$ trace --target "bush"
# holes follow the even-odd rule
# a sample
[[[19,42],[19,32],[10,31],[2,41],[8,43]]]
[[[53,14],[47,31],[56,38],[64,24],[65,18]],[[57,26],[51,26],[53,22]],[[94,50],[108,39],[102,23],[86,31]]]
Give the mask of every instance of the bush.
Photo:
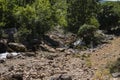
[[[110,64],[110,66],[109,69],[110,67],[110,72],[113,73],[120,72],[120,58],[118,58],[114,63]]]
[[[37,0],[32,4],[28,4],[24,7],[25,6],[18,6],[14,8],[14,15],[17,21],[17,23],[18,23],[20,24],[18,28],[19,28],[20,28],[20,29],[19,29],[21,34],[25,34],[26,30],[31,32],[31,34],[30,34],[32,38],[37,38],[43,36],[45,32],[46,32],[51,29],[53,23],[51,19],[51,14],[52,16],[51,11],[51,6],[49,2],[49,0]],[[21,32],[21,29],[20,31],[21,27],[26,29],[25,30],[24,32]]]
[[[67,0],[68,5],[67,12],[67,21],[68,27],[67,25],[67,30],[73,32],[73,33],[77,33],[80,26],[86,23],[88,23],[88,22],[92,16],[96,15],[96,10],[97,12],[96,8],[97,10],[97,1],[95,0]]]
[[[87,25],[85,24],[81,26],[78,31],[78,36],[79,36],[84,39],[82,40],[85,41],[86,44],[90,44],[90,42],[94,40],[95,35],[95,31],[96,32],[98,28],[96,26],[92,25]]]
[[[108,31],[111,31],[111,29],[115,29],[117,25],[118,27],[120,18],[120,13],[119,6],[120,8],[119,3],[115,2],[106,2],[102,4],[102,8],[99,14],[98,15],[98,20],[100,24],[100,29]]]
[[[88,24],[96,26],[98,29],[100,25],[98,21],[95,17],[93,17],[89,19],[91,20],[88,22]]]
[[[19,28],[19,29],[16,36],[16,41],[19,42],[28,41],[26,40],[30,41],[29,40],[28,38],[31,33],[31,31],[24,27],[23,27]]]

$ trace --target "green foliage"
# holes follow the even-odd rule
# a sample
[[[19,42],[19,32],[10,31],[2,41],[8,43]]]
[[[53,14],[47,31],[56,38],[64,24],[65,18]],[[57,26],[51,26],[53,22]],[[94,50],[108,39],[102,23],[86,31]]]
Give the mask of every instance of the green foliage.
[[[94,40],[95,35],[95,31],[96,32],[98,28],[96,26],[92,25],[87,25],[85,24],[81,26],[78,31],[78,35],[82,38],[83,38],[83,42],[84,40],[86,44],[90,44],[90,42]]]
[[[98,29],[100,25],[98,21],[95,17],[93,17],[89,19],[91,20],[88,22],[88,24],[96,26]]]
[[[78,31],[78,35],[82,37],[86,37],[90,35],[90,36],[94,34],[94,33],[97,29],[97,27],[93,25],[87,25],[85,24],[81,26]]]
[[[24,7],[21,6],[17,7],[14,8],[14,14],[18,23],[20,24],[20,27],[24,27],[29,30],[31,31],[31,36],[32,34],[34,38],[37,37],[41,36],[51,28],[52,25],[51,14],[52,16],[51,12],[51,8],[50,10],[51,4],[50,6],[49,0],[39,0],[35,1],[32,5],[29,5],[29,4]]]
[[[73,32],[76,33],[77,33],[78,30],[80,26],[84,24],[89,22],[90,18],[93,16],[95,16],[97,9],[97,1],[95,0],[67,0],[68,5],[68,9],[67,12],[68,10],[67,16],[68,26],[68,30]]]
[[[0,26],[2,27],[9,28],[15,26],[16,22],[16,19],[15,21],[14,17],[12,13],[14,12],[12,12],[15,5],[15,1],[13,0],[12,1],[8,0],[0,0]]]
[[[102,5],[99,5],[98,0],[0,0],[0,28],[8,28],[15,27],[18,29],[18,33],[21,38],[26,37],[22,40],[26,40],[29,35],[32,37],[30,38],[38,38],[42,36],[54,26],[59,25],[65,27],[65,29],[74,33],[79,33],[77,34],[81,37],[87,42],[89,43],[94,37],[95,40],[95,36],[94,33],[100,25],[101,30],[102,29],[110,29],[114,27],[112,26],[116,26],[120,25],[120,11],[119,7],[120,7],[119,3],[110,2],[106,3],[102,3]],[[99,12],[98,16],[97,18],[97,14]],[[84,25],[84,24],[88,24],[89,25]],[[89,40],[90,41],[87,41],[85,40]],[[101,8],[101,10],[98,9]],[[22,36],[25,35],[27,36]],[[98,21],[97,19],[98,17]]]
[[[26,31],[27,30],[31,32],[31,36],[35,37],[33,38],[39,37],[43,35],[48,31],[54,26],[57,25],[66,26],[67,24],[66,17],[67,11],[67,7],[66,0],[61,0],[63,1],[59,0],[0,0],[0,27],[10,28],[11,27],[15,27],[21,32],[19,33],[24,34]],[[24,30],[23,28],[25,28],[25,30],[23,33],[22,32],[20,29]]]
[[[100,29],[107,30],[112,30],[110,29],[114,28],[119,25],[120,15],[120,8],[119,10],[120,6],[119,3],[115,2],[107,2],[102,4],[102,8],[99,14],[98,13],[98,18],[100,25]]]
[[[109,66],[111,74],[112,73],[120,72],[120,58],[119,58]]]
[[[50,0],[52,11],[52,17],[53,21],[57,24],[55,25],[67,26],[67,22],[66,18],[67,12],[67,5],[66,0]]]
[[[31,40],[28,38],[31,33],[31,31],[24,27],[20,27],[17,33],[16,40],[17,42],[21,42],[29,40],[27,41]]]

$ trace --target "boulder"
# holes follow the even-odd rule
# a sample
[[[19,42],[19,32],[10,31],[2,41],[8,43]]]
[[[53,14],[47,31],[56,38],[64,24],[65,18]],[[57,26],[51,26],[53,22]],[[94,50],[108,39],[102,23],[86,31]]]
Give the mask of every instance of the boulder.
[[[7,54],[6,58],[9,59],[13,58],[14,57],[13,54],[9,53],[10,54]]]
[[[42,50],[55,53],[56,50],[53,48],[45,44],[41,44],[40,46]]]
[[[46,59],[53,60],[59,56],[58,54],[49,54],[45,57],[48,58]]]
[[[72,54],[70,53],[75,53],[77,52],[73,49],[69,49],[65,50],[65,53]]]
[[[114,78],[119,77],[120,77],[120,72],[115,72],[117,73],[112,73],[112,75]]]
[[[12,79],[10,80],[23,80],[23,74],[21,73],[17,74],[13,74],[12,76]]]
[[[27,50],[25,46],[23,44],[17,43],[9,43],[8,46],[10,48],[14,51],[19,52],[25,52]]]
[[[4,63],[5,61],[5,59],[0,59],[0,63]]]
[[[30,57],[35,57],[36,55],[36,53],[32,52],[26,52],[22,55]]]
[[[62,75],[61,78],[61,80],[72,80],[72,77],[69,75]]]
[[[51,78],[50,80],[72,80],[72,77],[69,75],[61,74],[63,75],[56,76]]]
[[[59,42],[54,40],[55,39],[51,39],[48,35],[45,35],[44,38],[44,42],[48,45],[54,47],[59,47],[60,45],[60,43]]]
[[[56,48],[57,51],[64,52],[65,50],[65,48]]]

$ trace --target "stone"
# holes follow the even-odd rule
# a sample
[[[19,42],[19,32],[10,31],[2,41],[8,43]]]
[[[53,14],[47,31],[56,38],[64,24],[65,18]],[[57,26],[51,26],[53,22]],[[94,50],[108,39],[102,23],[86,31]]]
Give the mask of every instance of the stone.
[[[60,43],[52,39],[47,35],[45,35],[44,38],[45,43],[50,46],[57,47],[61,44]]]
[[[62,75],[61,78],[61,80],[72,80],[72,77],[69,75]]]
[[[64,52],[65,50],[65,48],[56,48],[57,51]]]
[[[59,56],[56,54],[48,54],[50,55],[46,56],[47,59],[52,60],[57,57]]]
[[[117,73],[112,73],[112,75],[114,78],[119,77],[120,77],[120,72],[115,72]]]
[[[36,55],[36,53],[32,52],[26,52],[22,55],[26,56],[31,57],[33,56],[34,58]]]
[[[5,61],[5,59],[0,59],[0,63],[4,63]]]
[[[72,54],[70,53],[75,53],[75,50],[73,49],[69,49],[65,50],[65,53]]]
[[[12,80],[23,80],[23,74],[13,74],[12,76]]]
[[[25,52],[26,50],[26,49],[25,45],[18,43],[9,43],[8,46],[13,50],[17,52]]]
[[[72,80],[72,77],[69,75],[61,74],[63,75],[56,76],[51,78],[50,80]]]
[[[13,58],[13,54],[9,53],[10,54],[7,54],[6,58],[9,59]]]
[[[40,46],[42,50],[55,53],[57,51],[55,49],[45,44],[41,44]]]

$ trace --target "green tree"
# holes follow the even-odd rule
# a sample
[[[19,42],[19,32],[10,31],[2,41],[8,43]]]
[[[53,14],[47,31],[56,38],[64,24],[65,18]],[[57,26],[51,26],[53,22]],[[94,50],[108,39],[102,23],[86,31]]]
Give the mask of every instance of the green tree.
[[[77,33],[78,29],[79,29],[80,25],[82,25],[89,22],[89,21],[92,16],[96,16],[97,9],[97,5],[98,3],[97,2],[99,1],[95,0],[67,0],[68,6],[67,15],[68,13],[67,18],[68,26],[68,30],[73,32],[76,33]]]
[[[100,25],[100,29],[107,30],[111,30],[113,28],[117,28],[115,27],[119,25],[120,15],[120,10],[119,9],[120,5],[116,2],[105,2],[107,3],[103,3],[101,4],[102,8],[99,14],[98,13],[98,18]]]
[[[25,6],[19,6],[18,8],[18,6],[14,8],[14,14],[16,18],[18,24],[19,22],[20,26],[20,28],[22,27],[26,29],[24,30],[28,32],[28,29],[31,33],[31,38],[35,38],[42,37],[46,31],[47,32],[51,28],[53,23],[51,17],[52,13],[51,15],[51,6],[49,0],[38,0],[36,1],[32,4],[28,4],[24,7]]]
[[[50,0],[52,12],[52,20],[57,24],[55,25],[67,26],[67,22],[66,18],[67,12],[67,5],[66,0]]]

